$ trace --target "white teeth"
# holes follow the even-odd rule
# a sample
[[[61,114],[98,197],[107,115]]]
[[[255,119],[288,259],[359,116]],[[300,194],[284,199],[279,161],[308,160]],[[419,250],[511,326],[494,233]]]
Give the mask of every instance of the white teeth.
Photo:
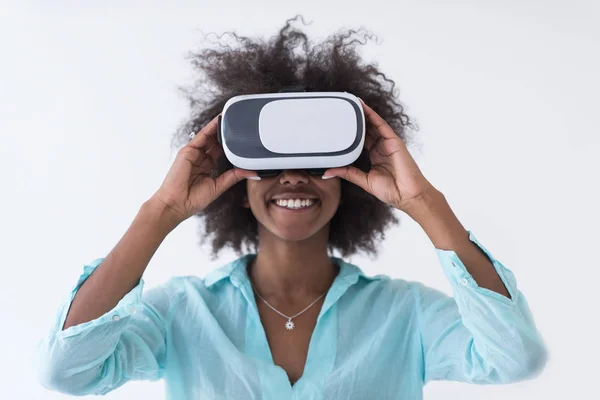
[[[295,209],[305,207],[307,207],[313,204],[315,202],[311,199],[280,199],[275,201],[277,205],[291,209]]]

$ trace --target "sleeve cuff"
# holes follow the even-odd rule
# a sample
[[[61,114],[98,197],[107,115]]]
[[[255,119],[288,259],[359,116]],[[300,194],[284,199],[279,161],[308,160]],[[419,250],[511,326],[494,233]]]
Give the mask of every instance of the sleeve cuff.
[[[455,252],[451,250],[435,249],[444,272],[451,284],[455,292],[465,288],[470,289],[476,292],[490,296],[506,302],[516,303],[519,294],[516,285],[516,281],[513,273],[498,260],[481,244],[470,230],[466,230],[469,234],[469,239],[481,249],[487,256],[509,292],[511,299],[485,288],[480,287],[468,271],[463,263]]]
[[[136,286],[122,298],[114,308],[98,318],[62,330],[73,299],[75,295],[83,283],[92,273],[105,258],[99,258],[84,266],[83,272],[80,276],[77,282],[61,309],[55,329],[60,336],[64,337],[68,337],[76,335],[93,327],[107,323],[118,323],[123,320],[126,324],[127,317],[137,312],[138,306],[141,303],[142,293],[144,282],[141,278]]]

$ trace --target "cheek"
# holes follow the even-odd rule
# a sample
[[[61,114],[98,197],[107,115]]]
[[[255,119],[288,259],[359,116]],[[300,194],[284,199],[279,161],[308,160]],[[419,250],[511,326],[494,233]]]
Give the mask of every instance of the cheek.
[[[266,207],[265,196],[265,192],[261,187],[262,182],[258,182],[250,180],[247,180],[246,191],[244,202],[244,206],[258,212]]]
[[[329,181],[323,182],[321,189],[324,194],[325,192],[327,202],[332,208],[336,209],[341,202],[341,183],[340,178],[335,178]]]

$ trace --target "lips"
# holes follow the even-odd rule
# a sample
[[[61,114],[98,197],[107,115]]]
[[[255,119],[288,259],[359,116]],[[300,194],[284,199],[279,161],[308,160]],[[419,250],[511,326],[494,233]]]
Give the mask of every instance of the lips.
[[[313,199],[312,204],[308,206],[296,208],[290,208],[283,206],[281,206],[277,204],[275,199],[274,199],[269,202],[269,203],[276,208],[276,209],[293,213],[299,213],[311,210],[317,207],[320,203],[321,202],[317,199]]]
[[[318,200],[318,196],[312,194],[302,193],[284,193],[286,194],[277,195],[272,197],[271,200],[279,200],[298,199],[302,200],[307,199],[314,200]]]

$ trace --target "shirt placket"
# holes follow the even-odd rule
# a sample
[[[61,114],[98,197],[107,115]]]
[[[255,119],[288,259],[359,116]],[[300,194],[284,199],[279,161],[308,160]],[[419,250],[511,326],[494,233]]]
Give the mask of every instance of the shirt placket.
[[[343,267],[330,288],[322,306],[310,341],[305,368],[302,376],[292,387],[284,369],[274,364],[272,355],[256,304],[256,300],[244,265],[231,276],[233,284],[241,291],[247,303],[246,334],[245,354],[258,360],[256,364],[260,375],[263,399],[283,399],[287,398],[316,400],[321,398],[322,388],[334,365],[337,349],[337,321],[338,317],[336,303],[352,284],[358,280],[358,274],[348,274],[349,270]]]

